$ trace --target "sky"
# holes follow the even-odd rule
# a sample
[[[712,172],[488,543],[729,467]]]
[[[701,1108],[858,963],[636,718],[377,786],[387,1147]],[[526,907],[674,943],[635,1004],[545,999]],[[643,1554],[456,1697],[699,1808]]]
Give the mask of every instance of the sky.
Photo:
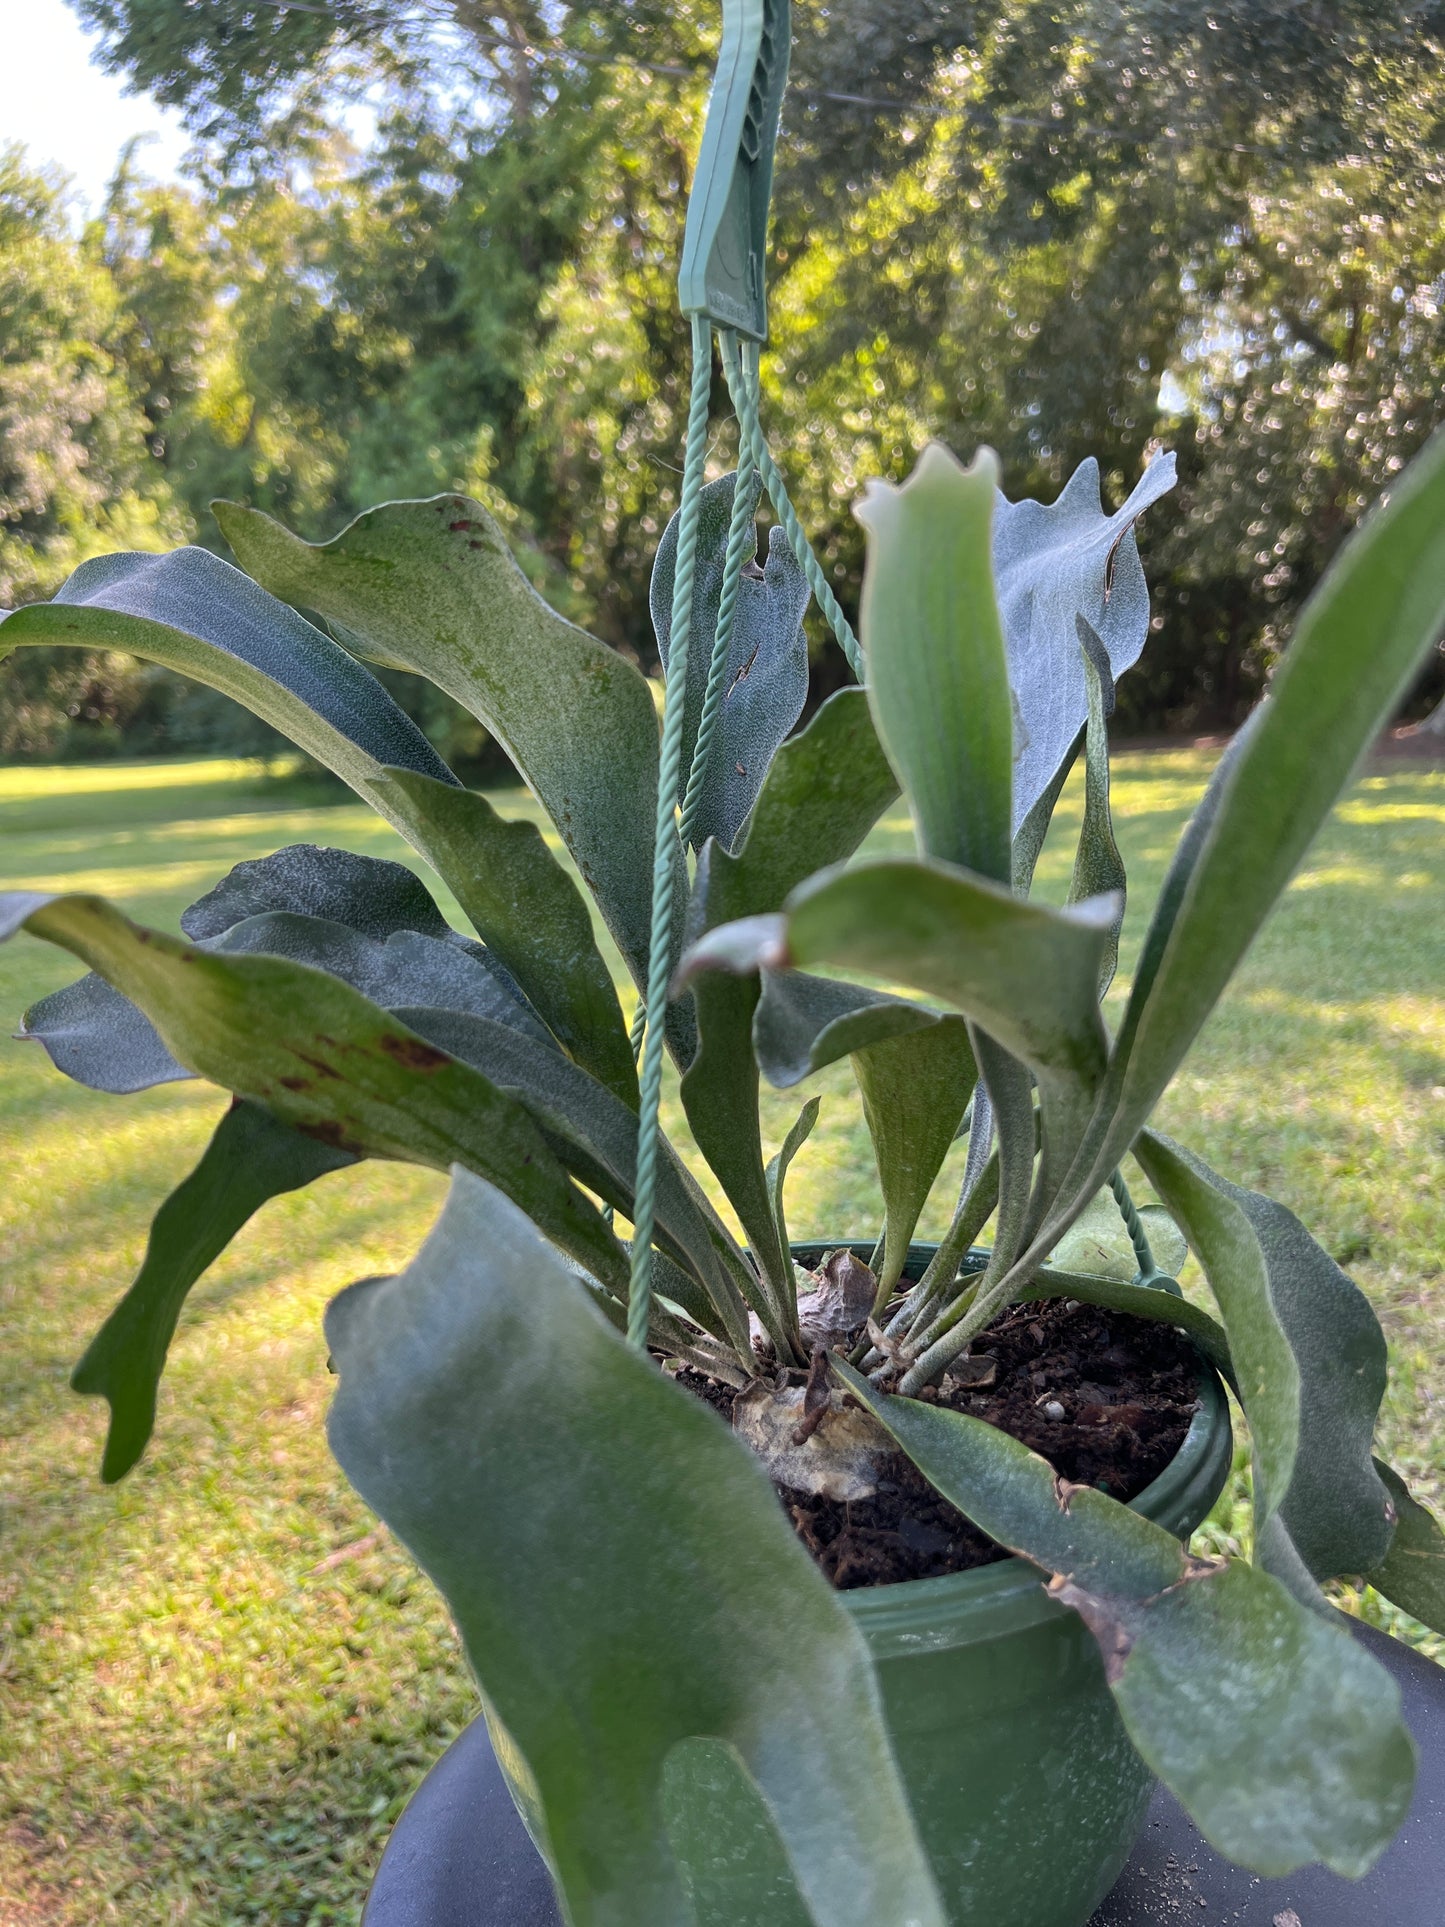
[[[177,114],[142,95],[124,93],[122,82],[91,62],[93,42],[63,0],[0,0],[0,144],[19,140],[33,162],[55,163],[71,177],[83,211],[95,211],[124,142],[136,134],[152,135],[138,158],[146,174],[159,178],[173,178],[188,143]]]

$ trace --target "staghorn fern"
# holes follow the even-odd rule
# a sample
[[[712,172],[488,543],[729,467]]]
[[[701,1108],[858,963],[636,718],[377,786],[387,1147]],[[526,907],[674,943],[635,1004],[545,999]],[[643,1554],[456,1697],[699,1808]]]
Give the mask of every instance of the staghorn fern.
[[[1109,822],[1106,715],[1149,627],[1132,521],[1173,479],[1162,457],[1113,517],[1086,462],[1051,509],[1002,498],[991,456],[966,471],[935,447],[903,488],[871,491],[862,628],[868,687],[839,692],[796,734],[805,666],[800,579],[784,550],[747,575],[692,851],[672,853],[674,996],[667,1032],[690,1130],[745,1235],[739,1244],[671,1146],[663,1147],[651,1349],[769,1399],[776,1371],[823,1359],[851,1448],[903,1450],[963,1512],[1039,1566],[1105,1645],[1149,1656],[1112,1679],[1138,1750],[1227,1852],[1267,1873],[1314,1858],[1358,1874],[1385,1845],[1407,1804],[1412,1765],[1389,1680],[1318,1611],[1322,1580],[1359,1572],[1432,1625],[1445,1626],[1445,1541],[1370,1447],[1385,1376],[1383,1339],[1364,1298],[1284,1208],[1232,1185],[1147,1127],[1150,1115],[1248,945],[1445,616],[1445,442],[1428,449],[1320,585],[1268,701],[1225,758],[1168,871],[1118,1033],[1101,1014],[1116,949],[1124,881]],[[611,1891],[639,1922],[674,1920],[678,1895],[655,1798],[669,1749],[697,1733],[728,1738],[770,1798],[809,1904],[827,1920],[938,1919],[857,1636],[782,1522],[746,1452],[622,1342],[639,1097],[625,1019],[578,887],[538,835],[462,789],[361,663],[409,667],[458,698],[503,743],[552,820],[636,984],[646,969],[658,750],[656,710],[641,674],[545,606],[480,506],[453,496],[377,508],[319,547],[235,506],[218,511],[245,574],[197,551],[89,562],[55,598],[0,625],[0,658],[29,643],[127,648],[235,695],[342,776],[404,836],[454,893],[477,934],[464,938],[401,866],[303,846],[236,869],[184,915],[180,937],[144,930],[91,896],[0,898],[0,936],[23,928],[73,951],[93,973],[32,1008],[24,1024],[66,1074],[106,1092],[201,1075],[235,1097],[203,1159],[157,1214],[144,1267],[77,1367],[75,1385],[111,1402],[103,1477],[120,1478],[147,1447],[166,1349],[193,1283],[264,1200],[362,1156],[402,1158],[453,1171],[452,1197],[424,1250],[403,1276],[353,1287],[327,1320],[341,1379],[331,1438],[343,1466],[447,1592],[483,1689],[531,1774],[558,1878],[579,1920]],[[988,1428],[913,1400],[1008,1303],[1063,1293],[1186,1328],[1230,1377],[1251,1425],[1257,1563],[1203,1564],[1103,1494],[1063,1508],[1041,1461]],[[815,1302],[801,1306],[786,1231],[786,1170],[816,1106],[769,1163],[758,1118],[759,1075],[786,1089],[846,1055],[854,1070],[886,1200],[877,1266],[830,1351]],[[1034,864],[1064,779],[1082,748],[1087,802],[1070,904],[1057,910],[1027,900]],[[624,1663],[649,1681],[589,1738],[590,1794],[557,1761],[571,1703]],[[952,1226],[923,1280],[905,1287],[902,1265],[925,1203],[961,1131],[968,1163]],[[1238,1721],[1227,1773],[1209,1739],[1173,1744],[1189,1668],[1211,1668]],[[730,479],[710,491],[699,580],[705,645],[734,504]],[[919,833],[913,860],[852,860],[901,788]],[[1130,1152],[1167,1205],[1128,1232],[1109,1195]],[[1219,1322],[1176,1295],[1184,1234],[1215,1289]],[[824,1422],[806,1446],[822,1480],[843,1451]],[[993,1253],[981,1278],[959,1264],[990,1217]],[[669,607],[672,530],[660,550],[655,609]],[[563,1604],[532,1611],[538,1573],[555,1575]],[[797,1692],[796,1642],[806,1640],[816,1691]],[[655,1521],[683,1490],[689,1503],[660,1539]]]

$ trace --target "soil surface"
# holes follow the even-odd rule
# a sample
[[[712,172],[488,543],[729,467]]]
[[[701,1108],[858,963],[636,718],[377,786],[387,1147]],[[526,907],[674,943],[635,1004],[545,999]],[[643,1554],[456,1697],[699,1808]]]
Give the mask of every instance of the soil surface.
[[[1181,1335],[1168,1327],[1064,1300],[1015,1308],[972,1342],[970,1371],[994,1382],[969,1386],[950,1381],[923,1396],[998,1426],[1040,1453],[1068,1480],[1092,1485],[1123,1501],[1133,1499],[1162,1472],[1177,1450],[1198,1407],[1199,1356]],[[940,1576],[988,1564],[1009,1556],[936,1492],[901,1453],[887,1463],[886,1482],[867,1500],[843,1503],[776,1486],[796,1532],[835,1588],[848,1589]],[[727,1387],[688,1369],[678,1380],[730,1417],[734,1393]]]

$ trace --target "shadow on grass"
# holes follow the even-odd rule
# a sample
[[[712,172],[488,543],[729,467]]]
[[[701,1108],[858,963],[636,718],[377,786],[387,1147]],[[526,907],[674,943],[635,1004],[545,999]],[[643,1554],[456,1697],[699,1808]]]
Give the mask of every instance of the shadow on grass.
[[[316,1209],[306,1212],[301,1193],[263,1208],[188,1295],[172,1345],[172,1361],[162,1378],[154,1453],[163,1435],[179,1376],[191,1374],[190,1356],[209,1329],[239,1303],[271,1289],[284,1298],[295,1291],[296,1279],[327,1254],[346,1272],[346,1250],[359,1254],[335,1290],[368,1271],[368,1254],[387,1241],[399,1214],[398,1199],[389,1196],[366,1204],[355,1193],[368,1180],[365,1166],[328,1175],[307,1189]],[[7,1402],[5,1434],[14,1441],[56,1419],[52,1397],[27,1398],[22,1389],[37,1367],[68,1376],[97,1328],[134,1281],[136,1266],[125,1262],[108,1242],[117,1234],[114,1209],[103,1214],[83,1215],[45,1237],[28,1239],[29,1262],[36,1275],[85,1273],[84,1304],[68,1299],[63,1322],[77,1332],[71,1346],[46,1347],[50,1356],[15,1360]],[[440,1174],[406,1170],[416,1183],[399,1208],[418,1220],[419,1237],[440,1202],[444,1181]],[[121,1231],[141,1248],[154,1210],[142,1203]],[[67,1391],[65,1396],[103,1428],[105,1401]],[[284,1255],[276,1250],[275,1214],[284,1212],[289,1234]],[[163,1183],[162,1196],[195,1162],[189,1158]],[[317,1346],[321,1345],[319,1314],[315,1326]]]

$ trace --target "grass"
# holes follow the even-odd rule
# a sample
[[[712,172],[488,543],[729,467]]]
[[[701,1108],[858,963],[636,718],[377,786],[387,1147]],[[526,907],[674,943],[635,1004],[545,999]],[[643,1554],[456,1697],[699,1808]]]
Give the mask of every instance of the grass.
[[[399,1807],[476,1705],[443,1609],[341,1480],[321,1434],[329,1389],[320,1313],[339,1286],[404,1262],[437,1210],[443,1184],[435,1175],[372,1163],[268,1206],[191,1297],[163,1387],[157,1436],[140,1468],[116,1489],[97,1482],[104,1409],[68,1392],[71,1364],[140,1261],[149,1215],[201,1150],[223,1100],[193,1083],[117,1100],[82,1091],[54,1074],[39,1049],[0,1039],[0,1542],[0,1927],[357,1922],[367,1880]],[[1395,1373],[1382,1424],[1384,1449],[1438,1502],[1445,1483],[1445,1396],[1435,1375],[1445,1324],[1440,1233],[1445,1157],[1445,772],[1397,766],[1364,777],[1337,813],[1162,1107],[1161,1122],[1241,1182],[1265,1188],[1297,1210],[1374,1299],[1391,1341]],[[213,763],[0,772],[0,884],[105,891],[139,919],[173,927],[181,909],[234,862],[304,839],[402,857],[393,834],[334,788],[265,780],[244,765]],[[867,1144],[842,1068],[819,1079],[824,1111],[789,1189],[795,1235],[873,1234],[879,1207]],[[1183,751],[1122,755],[1114,797],[1134,891],[1123,956],[1127,970],[1168,853],[1209,772],[1209,754]],[[0,1015],[6,1033],[27,1003],[76,974],[70,959],[25,937],[0,952]],[[1044,889],[1062,889],[1079,800],[1071,790],[1041,872]],[[1237,1486],[1206,1531],[1217,1544],[1241,1535]],[[1369,1596],[1345,1602],[1427,1643]],[[765,1116],[775,1142],[798,1108],[778,1097]],[[881,847],[904,847],[908,826],[895,815],[876,834]],[[533,810],[519,791],[495,798],[509,812]]]

